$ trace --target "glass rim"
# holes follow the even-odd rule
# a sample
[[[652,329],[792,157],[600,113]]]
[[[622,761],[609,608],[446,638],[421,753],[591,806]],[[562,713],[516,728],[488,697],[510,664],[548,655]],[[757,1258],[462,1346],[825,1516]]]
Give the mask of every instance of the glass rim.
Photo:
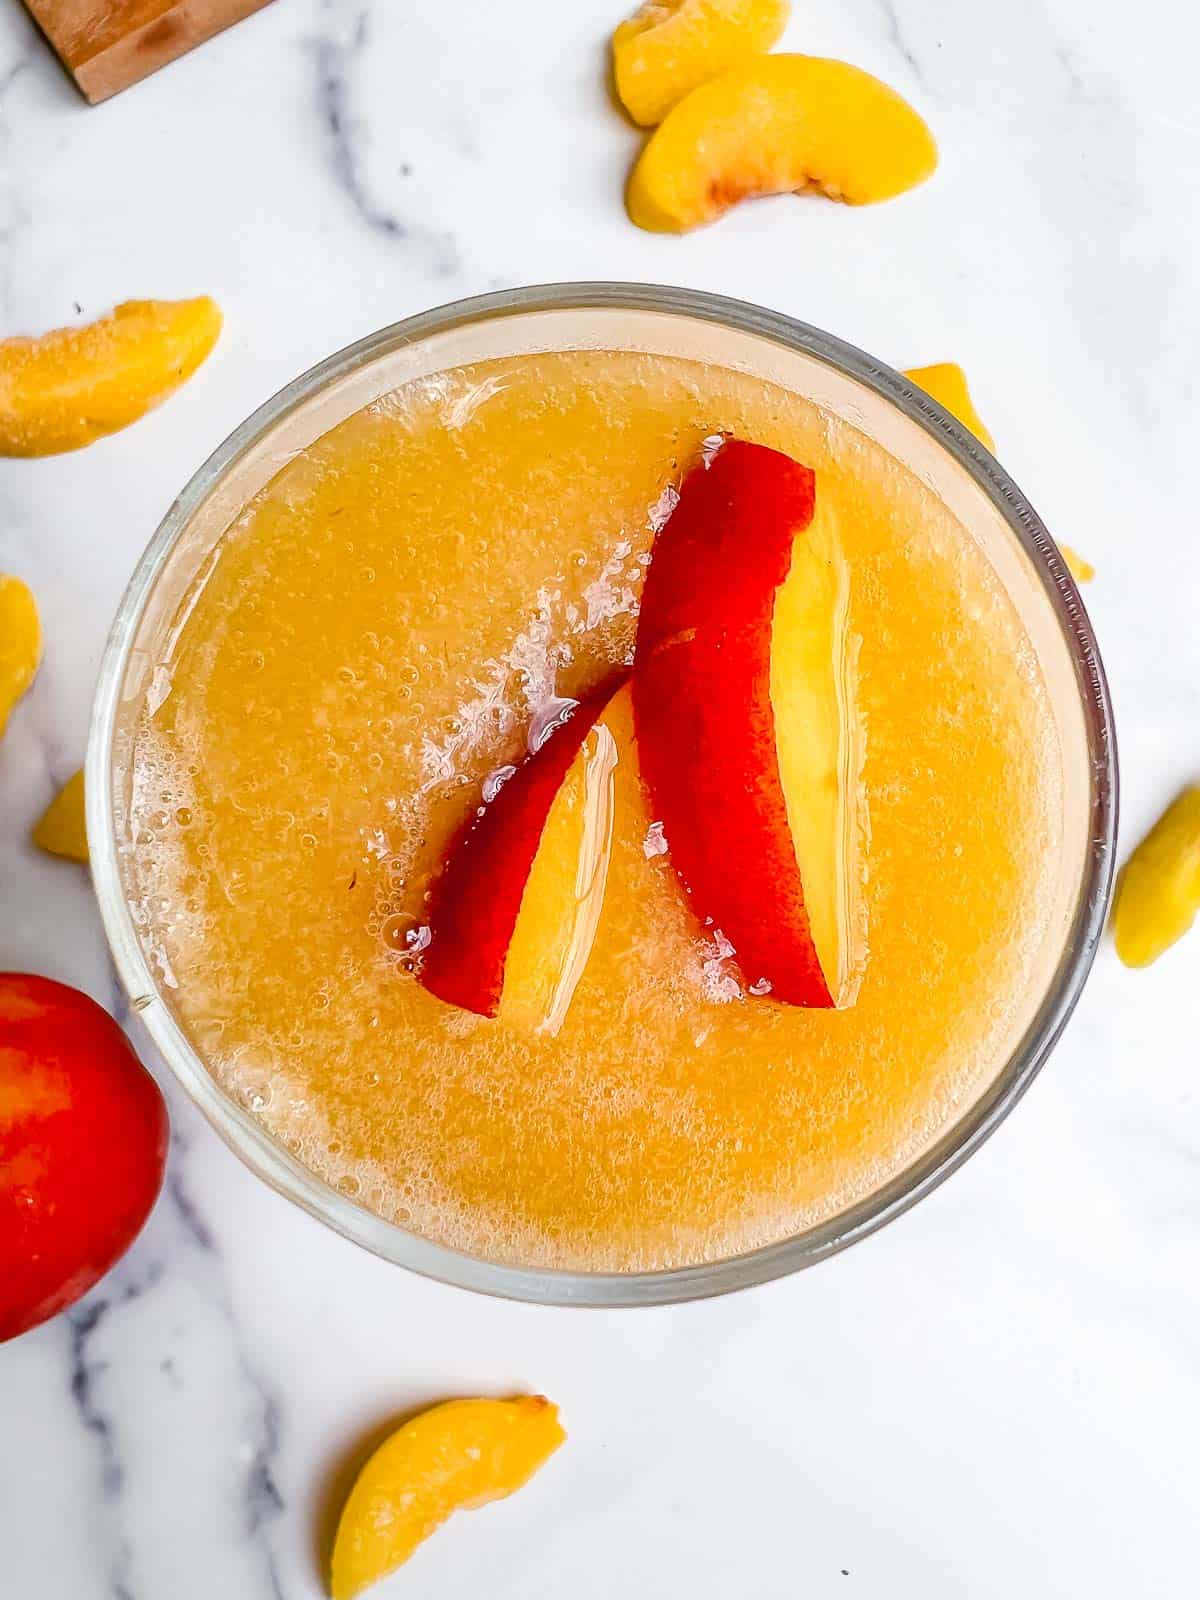
[[[691,289],[621,282],[579,282],[532,286],[465,298],[415,315],[366,336],[308,369],[253,412],[201,465],[169,508],[134,570],[108,635],[96,686],[85,772],[87,829],[96,897],[116,970],[163,1060],[217,1132],[251,1170],[304,1210],[373,1253],[437,1281],[504,1298],[542,1304],[618,1307],[670,1304],[715,1296],[782,1277],[835,1254],[897,1218],[946,1180],[996,1129],[1028,1089],[1065,1027],[1088,975],[1104,928],[1113,877],[1119,788],[1115,734],[1109,690],[1091,625],[1073,578],[1046,527],[1011,478],[979,441],[927,394],[865,352],[806,323],[746,302]],[[640,1272],[541,1269],[488,1261],[434,1242],[360,1206],[302,1165],[218,1085],[172,1015],[140,945],[121,879],[114,828],[111,773],[118,699],[136,634],[158,579],[191,518],[219,482],[263,436],[321,389],[395,348],[478,321],[552,310],[655,312],[690,317],[761,337],[826,364],[867,387],[934,438],[983,493],[1030,558],[1071,657],[1090,761],[1089,790],[1090,839],[1070,927],[1047,991],[1010,1056],[976,1100],[935,1141],[876,1190],[832,1217],[785,1239],[712,1262]]]

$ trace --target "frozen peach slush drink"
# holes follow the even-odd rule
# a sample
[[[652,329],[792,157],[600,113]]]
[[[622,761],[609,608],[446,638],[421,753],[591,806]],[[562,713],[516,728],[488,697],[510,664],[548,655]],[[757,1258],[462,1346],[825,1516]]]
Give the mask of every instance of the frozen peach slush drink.
[[[852,425],[765,379],[681,357],[580,350],[494,359],[411,382],[347,418],[286,464],[229,527],[184,600],[133,748],[134,913],[178,1019],[219,1084],[316,1175],[382,1216],[440,1243],[503,1263],[623,1272],[699,1263],[785,1238],[869,1194],[954,1121],[991,1073],[1046,933],[1062,828],[1062,754],[1037,654],[984,552],[930,489]]]

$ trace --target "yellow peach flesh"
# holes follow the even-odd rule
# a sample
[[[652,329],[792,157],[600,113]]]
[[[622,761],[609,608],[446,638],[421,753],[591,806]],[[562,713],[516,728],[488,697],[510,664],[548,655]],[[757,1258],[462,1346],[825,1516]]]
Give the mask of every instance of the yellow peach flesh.
[[[1172,804],[1129,858],[1118,882],[1113,925],[1117,954],[1125,965],[1135,968],[1150,965],[1190,929],[1200,908],[1200,784],[1186,789]]]
[[[613,828],[613,776],[618,754],[611,730],[601,720],[591,732],[566,775],[548,815],[526,885],[505,964],[499,1016],[511,1025],[553,1034],[559,1031],[590,953],[603,904]]]
[[[348,1600],[407,1561],[417,1547],[456,1510],[473,1509],[509,1495],[524,1485],[566,1438],[555,1406],[542,1396],[525,1396],[512,1400],[470,1399],[448,1402],[420,1414],[393,1433],[372,1455],[357,1477],[339,1520],[332,1559],[331,1588],[332,1600]]]
[[[84,775],[80,770],[63,786],[33,830],[33,843],[46,852],[82,863],[88,863],[89,857],[85,819]]]
[[[988,450],[994,452],[995,444],[993,437],[982,421],[974,405],[962,367],[955,363],[939,363],[904,371],[903,375],[930,396],[982,442]]]
[[[32,592],[22,580],[10,575],[0,574],[0,736],[4,731],[12,710],[31,685],[41,660],[42,638],[39,614]]]
[[[221,313],[211,298],[204,297],[178,302],[152,301],[125,302],[104,318],[83,327],[56,329],[37,338],[15,337],[0,342],[0,455],[34,457],[75,450],[133,423],[187,380],[211,352],[221,329]]]
[[[1090,562],[1072,547],[1066,544],[1060,544],[1059,549],[1063,559],[1076,582],[1084,585],[1094,580],[1096,576],[1096,569]]]
[[[650,0],[617,28],[613,37],[613,72],[617,95],[634,121],[647,127],[658,123],[681,98],[697,86],[744,59],[769,50],[781,36],[790,14],[790,0]]]
[[[780,776],[811,929],[823,973],[835,1007],[853,1004],[866,962],[865,902],[863,898],[860,806],[863,739],[854,697],[859,639],[849,630],[849,572],[832,511],[822,507],[818,491],[818,506],[811,526],[796,539],[789,575],[777,594],[772,628],[771,693]]]
[[[936,146],[923,120],[897,93],[871,75],[842,61],[799,55],[762,56],[695,89],[675,106],[647,143],[631,175],[626,196],[630,219],[649,231],[681,232],[714,221],[741,198],[815,189],[854,205],[886,200],[925,180],[936,167]]]
[[[904,371],[903,375],[928,394],[978,438],[992,453],[996,452],[994,439],[978,414],[971,396],[963,369],[955,363],[940,363]],[[1088,583],[1096,577],[1095,567],[1069,545],[1061,544],[1059,548],[1063,559],[1077,583]]]

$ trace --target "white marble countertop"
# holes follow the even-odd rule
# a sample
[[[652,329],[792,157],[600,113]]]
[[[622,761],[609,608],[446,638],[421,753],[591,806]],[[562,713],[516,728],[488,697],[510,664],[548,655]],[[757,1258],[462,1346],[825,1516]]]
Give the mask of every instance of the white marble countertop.
[[[173,494],[225,432],[285,381],[334,348],[424,306],[511,283],[605,277],[674,282],[757,300],[830,329],[898,365],[961,360],[1006,462],[1053,529],[1100,569],[1088,596],[1113,684],[1124,765],[1124,848],[1200,764],[1200,524],[1193,481],[1200,417],[1200,119],[1194,89],[1200,20],[1177,0],[1019,0],[1005,8],[940,0],[798,0],[788,46],[846,57],[890,80],[928,114],[944,153],[936,180],[890,206],[860,211],[786,199],[749,208],[684,240],[639,234],[623,217],[620,186],[637,138],[605,101],[604,41],[624,2],[284,0],[99,110],[84,108],[15,4],[0,13],[0,330],[25,332],[99,314],[120,298],[213,293],[228,316],[218,353],[178,398],[131,430],[74,456],[0,464],[0,565],[33,583],[50,644],[42,674],[0,749],[0,965],[54,974],[118,1004],[85,873],[32,852],[28,827],[83,754],[94,673],[110,618],[134,562]],[[806,1275],[723,1301],[652,1312],[582,1313],[489,1302],[405,1275],[325,1231],[252,1178],[167,1083],[177,1132],[165,1195],[132,1254],[72,1313],[0,1350],[0,1593],[49,1600],[299,1600],[319,1594],[315,1528],[344,1454],[390,1414],[456,1392],[544,1389],[564,1405],[571,1443],[528,1491],[437,1536],[381,1594],[526,1600],[612,1595],[888,1600],[1126,1600],[1196,1593],[1196,1443],[1200,1432],[1200,933],[1145,974],[1124,972],[1107,946],[1054,1061],[997,1137],[940,1191],[883,1233]]]

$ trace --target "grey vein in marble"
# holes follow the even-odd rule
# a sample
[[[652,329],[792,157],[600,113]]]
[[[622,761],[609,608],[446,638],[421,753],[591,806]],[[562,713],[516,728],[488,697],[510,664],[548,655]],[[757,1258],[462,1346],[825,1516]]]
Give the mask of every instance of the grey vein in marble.
[[[922,64],[901,26],[899,13],[894,0],[877,0],[885,23],[889,40],[909,67],[914,79],[932,99],[935,95]]]
[[[81,1426],[93,1440],[98,1462],[99,1486],[109,1544],[107,1583],[112,1600],[135,1600],[131,1577],[134,1555],[121,1504],[126,1472],[119,1442],[119,1419],[102,1401],[99,1384],[109,1368],[109,1361],[92,1354],[97,1335],[109,1320],[115,1307],[127,1305],[163,1279],[162,1263],[154,1260],[140,1277],[123,1270],[119,1288],[94,1294],[68,1312],[64,1318],[69,1342],[68,1389]]]
[[[175,1210],[179,1220],[193,1243],[202,1250],[212,1252],[215,1248],[213,1236],[187,1190],[179,1173],[177,1161],[173,1161],[165,1182],[165,1192]],[[172,1153],[186,1148],[176,1136],[172,1140]]]
[[[272,1597],[284,1600],[274,1553],[267,1535],[271,1523],[286,1507],[277,1482],[275,1465],[280,1451],[282,1430],[278,1401],[245,1352],[227,1295],[222,1288],[221,1300],[236,1353],[237,1368],[250,1398],[252,1447],[243,1482],[242,1497],[245,1535],[258,1553]],[[209,1257],[220,1271],[215,1237],[185,1181],[184,1166],[191,1140],[179,1130],[177,1121],[173,1132],[171,1163],[164,1191],[190,1243]]]
[[[77,1418],[95,1454],[107,1594],[114,1600],[152,1600],[163,1589],[154,1563],[163,1557],[153,1544],[153,1496],[162,1478],[169,1483],[185,1474],[196,1448],[207,1457],[206,1471],[222,1490],[228,1524],[226,1562],[238,1576],[238,1592],[285,1600],[272,1541],[272,1524],[285,1507],[276,1471],[283,1431],[278,1401],[245,1349],[230,1300],[216,1237],[186,1181],[192,1111],[176,1104],[168,1175],[160,1204],[134,1249],[93,1293],[66,1315],[63,1324],[68,1340],[68,1385]],[[205,1439],[197,1446],[171,1427],[174,1406],[188,1408],[195,1388],[233,1400],[228,1416],[219,1405],[206,1420]],[[148,1389],[137,1351],[148,1346],[157,1352],[154,1366],[162,1382]],[[148,1453],[141,1434],[147,1428],[170,1435],[171,1443]]]
[[[325,34],[310,41],[317,69],[317,89],[320,112],[328,137],[333,175],[361,220],[376,234],[419,247],[426,255],[436,276],[447,277],[459,269],[461,262],[452,234],[411,222],[378,201],[370,192],[362,170],[361,143],[367,135],[351,109],[351,78],[355,62],[367,45],[369,33],[367,12],[360,12],[346,41]]]
[[[285,1502],[277,1483],[274,1467],[281,1447],[281,1430],[278,1404],[243,1358],[241,1365],[242,1373],[260,1403],[257,1427],[257,1440],[245,1476],[243,1493],[246,1537],[259,1549],[270,1591],[275,1600],[284,1600],[276,1559],[267,1535],[270,1525],[285,1509]]]
[[[89,1341],[100,1322],[110,1310],[111,1302],[108,1298],[93,1297],[67,1315],[70,1346],[69,1389],[82,1425],[94,1437],[100,1460],[100,1485],[105,1498],[111,1500],[119,1494],[124,1474],[115,1450],[112,1425],[108,1417],[98,1407],[94,1394],[96,1371],[87,1354]]]

